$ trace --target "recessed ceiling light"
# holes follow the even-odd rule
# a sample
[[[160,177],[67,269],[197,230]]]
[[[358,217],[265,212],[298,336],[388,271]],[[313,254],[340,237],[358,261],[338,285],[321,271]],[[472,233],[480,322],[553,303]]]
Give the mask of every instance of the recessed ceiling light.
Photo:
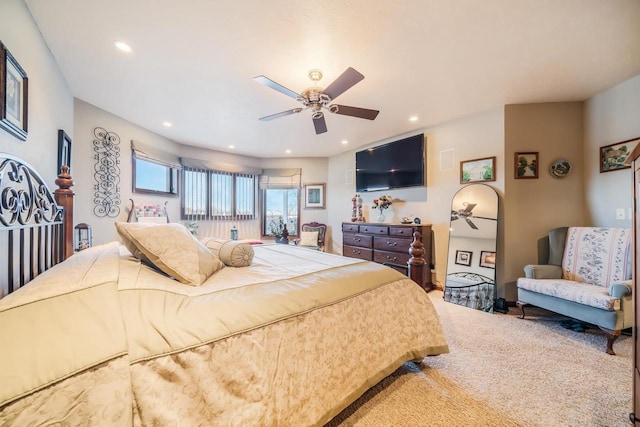
[[[229,149],[233,149],[236,147],[233,145],[229,145],[228,147]]]
[[[418,117],[416,116],[411,116],[409,119],[409,121],[414,122],[418,120]]]
[[[172,127],[172,123],[167,121],[165,121],[164,123],[163,121],[163,126],[168,127]]]
[[[132,49],[127,43],[120,41],[115,41],[114,44],[116,47],[122,51],[127,52],[131,52],[132,50]]]
[[[348,144],[348,141],[347,140],[343,140],[340,142],[344,145]]]
[[[286,152],[285,150],[286,154],[291,154],[291,150],[286,150]]]

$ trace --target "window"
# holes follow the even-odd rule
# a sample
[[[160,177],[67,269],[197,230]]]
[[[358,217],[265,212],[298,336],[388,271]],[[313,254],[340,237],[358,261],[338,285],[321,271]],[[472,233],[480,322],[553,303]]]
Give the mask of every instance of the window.
[[[181,167],[178,157],[169,153],[132,141],[132,187],[134,193],[145,193],[174,195],[178,195],[178,178]]]
[[[137,193],[163,193],[177,195],[178,181],[178,169],[173,168],[150,161],[138,158],[134,158],[133,167],[133,191]]]
[[[185,168],[183,181],[184,185],[182,204],[182,219],[187,220],[199,219],[203,220],[212,219],[232,219],[241,220],[256,219],[255,211],[257,190],[257,180],[255,175],[249,174],[230,173],[203,169]]]
[[[299,199],[300,189],[264,189],[264,203],[265,207],[263,217],[263,235],[270,235],[272,230],[276,228],[281,220],[286,224],[289,235],[298,235]]]
[[[299,224],[300,190],[301,184],[301,169],[265,169],[260,177],[259,187],[262,193],[262,232],[264,236],[272,235],[272,231],[282,222],[287,225],[287,230],[291,236],[298,236]]]

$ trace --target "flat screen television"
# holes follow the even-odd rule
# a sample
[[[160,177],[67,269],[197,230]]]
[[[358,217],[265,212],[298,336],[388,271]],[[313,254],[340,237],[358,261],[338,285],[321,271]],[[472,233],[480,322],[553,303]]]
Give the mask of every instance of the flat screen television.
[[[364,150],[356,152],[356,192],[376,191],[399,188],[422,186],[426,184],[425,148],[424,142],[424,133]]]

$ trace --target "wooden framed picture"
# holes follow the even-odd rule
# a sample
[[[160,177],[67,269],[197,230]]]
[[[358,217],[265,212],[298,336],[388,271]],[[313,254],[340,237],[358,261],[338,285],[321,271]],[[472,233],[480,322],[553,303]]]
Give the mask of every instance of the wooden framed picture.
[[[305,209],[325,209],[325,183],[317,183],[315,184],[304,184],[305,202]]]
[[[538,152],[516,152],[514,160],[514,179],[537,179],[539,171],[538,156]]]
[[[489,157],[470,160],[460,162],[460,183],[462,184],[476,182],[496,181],[496,158],[494,155],[493,157]]]
[[[600,173],[623,169],[630,168],[631,164],[630,154],[638,144],[640,142],[640,138],[636,138],[600,147]]]
[[[11,54],[0,41],[0,127],[19,139],[25,141],[27,137],[28,109],[28,81],[26,73]]]
[[[495,263],[496,253],[491,251],[481,251],[481,254],[479,264],[480,267],[483,267],[495,269]]]
[[[67,134],[61,128],[58,131],[58,173],[62,173],[62,166],[67,165],[70,171],[71,165],[71,140]]]
[[[472,252],[469,251],[457,250],[456,250],[455,264],[467,266],[471,266]]]

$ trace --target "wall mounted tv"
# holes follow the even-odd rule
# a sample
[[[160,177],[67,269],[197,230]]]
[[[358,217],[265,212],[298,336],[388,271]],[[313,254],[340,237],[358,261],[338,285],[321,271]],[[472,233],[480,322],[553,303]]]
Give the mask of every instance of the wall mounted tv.
[[[376,191],[426,185],[426,166],[424,134],[414,136],[392,142],[387,144],[356,152],[356,192]]]

